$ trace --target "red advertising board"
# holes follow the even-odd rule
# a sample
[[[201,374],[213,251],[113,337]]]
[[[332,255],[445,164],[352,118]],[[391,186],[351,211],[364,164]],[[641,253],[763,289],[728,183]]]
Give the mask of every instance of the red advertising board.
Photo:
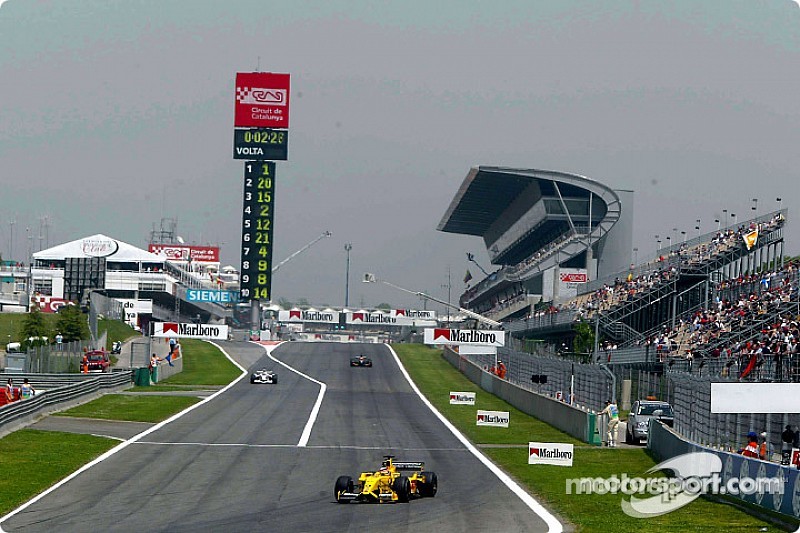
[[[560,273],[560,281],[567,283],[585,283],[588,281],[588,277],[586,273]]]
[[[200,262],[219,263],[219,248],[210,246],[197,246],[177,245],[155,244],[150,244],[147,251],[172,261],[188,261],[190,257],[193,262]]]
[[[72,304],[67,300],[50,296],[36,295],[32,297],[32,301],[38,305],[40,310],[44,313],[56,313],[63,306]]]
[[[237,73],[235,86],[235,112],[234,127],[238,128],[255,127],[280,128],[289,128],[290,74],[255,72],[253,73]]]

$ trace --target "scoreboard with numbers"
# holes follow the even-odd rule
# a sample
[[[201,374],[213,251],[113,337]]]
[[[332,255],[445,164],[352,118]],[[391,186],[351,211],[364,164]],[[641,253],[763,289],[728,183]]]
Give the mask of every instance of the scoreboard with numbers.
[[[270,161],[245,161],[243,208],[241,267],[240,280],[240,296],[242,300],[271,300],[271,294],[273,242],[275,183],[275,163]]]

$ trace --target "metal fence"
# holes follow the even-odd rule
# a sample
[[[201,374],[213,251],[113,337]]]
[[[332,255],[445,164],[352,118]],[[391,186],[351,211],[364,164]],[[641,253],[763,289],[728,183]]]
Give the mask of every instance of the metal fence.
[[[607,399],[613,396],[615,376],[603,365],[585,364],[579,361],[571,361],[560,357],[527,353],[506,348],[498,348],[497,357],[507,368],[506,380],[522,388],[556,398],[560,398],[574,405],[584,406],[594,410],[601,410]],[[487,354],[465,355],[463,356],[485,370],[491,369],[495,363],[495,356]],[[546,383],[534,383],[534,376],[546,376]],[[573,396],[569,396],[572,386]]]
[[[735,451],[744,446],[748,431],[767,432],[767,439],[772,453],[771,460],[777,460],[781,447],[781,433],[788,424],[795,428],[800,427],[800,414],[789,414],[785,413],[763,414],[744,413],[734,414],[721,414],[711,413],[711,383],[721,381],[717,377],[693,375],[685,372],[676,371],[656,372],[647,369],[617,368],[615,373],[619,386],[625,380],[631,380],[631,401],[651,396],[668,402],[673,406],[675,418],[674,431],[691,441],[729,451]],[[757,403],[758,398],[752,400]]]

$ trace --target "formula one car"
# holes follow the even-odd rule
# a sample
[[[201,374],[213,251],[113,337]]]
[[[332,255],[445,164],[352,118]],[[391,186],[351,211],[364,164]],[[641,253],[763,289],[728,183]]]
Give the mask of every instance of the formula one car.
[[[352,501],[387,503],[397,502],[406,503],[413,497],[434,497],[438,488],[437,475],[433,472],[424,472],[424,462],[395,462],[392,455],[386,455],[379,470],[374,472],[363,472],[355,482],[350,476],[340,476],[336,481],[334,491],[335,500],[339,503],[348,503]],[[402,471],[412,471],[412,475],[406,476]]]
[[[261,383],[274,384],[278,384],[278,378],[276,372],[270,370],[263,369],[257,370],[251,374],[250,381],[251,384]]]
[[[363,355],[358,356],[350,359],[350,367],[372,367],[372,360]]]

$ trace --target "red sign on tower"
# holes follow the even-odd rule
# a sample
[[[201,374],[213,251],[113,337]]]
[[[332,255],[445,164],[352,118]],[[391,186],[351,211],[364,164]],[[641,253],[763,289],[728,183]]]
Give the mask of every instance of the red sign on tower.
[[[236,73],[236,97],[234,127],[239,128],[255,127],[278,128],[289,128],[289,120],[290,75],[286,74],[254,72],[256,73]]]

